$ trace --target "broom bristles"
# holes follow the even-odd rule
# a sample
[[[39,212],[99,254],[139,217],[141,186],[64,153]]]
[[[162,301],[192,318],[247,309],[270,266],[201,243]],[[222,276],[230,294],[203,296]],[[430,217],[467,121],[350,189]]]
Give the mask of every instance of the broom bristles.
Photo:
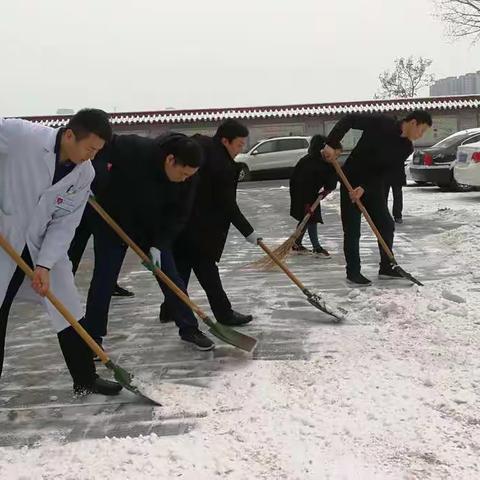
[[[283,243],[279,246],[275,248],[272,252],[276,257],[282,261],[289,255],[295,242],[298,236],[294,234]],[[260,259],[256,261],[251,263],[248,267],[257,269],[266,270],[272,270],[277,266],[273,260],[269,256],[265,256]]]

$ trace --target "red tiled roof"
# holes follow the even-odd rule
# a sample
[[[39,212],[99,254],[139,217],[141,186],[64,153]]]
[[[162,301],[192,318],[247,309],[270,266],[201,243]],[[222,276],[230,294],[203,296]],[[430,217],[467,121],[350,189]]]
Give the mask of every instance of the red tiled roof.
[[[146,124],[171,124],[201,122],[215,122],[226,118],[253,119],[310,117],[324,115],[338,115],[350,113],[373,112],[402,112],[416,109],[437,110],[456,110],[466,108],[480,108],[480,95],[470,95],[466,96],[435,97],[377,100],[350,102],[312,104],[225,108],[151,111],[143,112],[110,113],[110,117],[113,125],[131,126]],[[22,117],[32,121],[55,127],[64,125],[70,116],[61,115],[47,116]]]

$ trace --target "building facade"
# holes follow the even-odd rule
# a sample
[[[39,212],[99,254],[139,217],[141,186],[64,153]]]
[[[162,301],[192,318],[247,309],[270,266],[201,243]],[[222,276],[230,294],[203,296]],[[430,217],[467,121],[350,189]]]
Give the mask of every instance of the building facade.
[[[343,115],[351,113],[382,113],[401,118],[414,109],[424,109],[430,112],[433,118],[433,128],[419,141],[418,146],[429,146],[457,131],[480,126],[480,95],[456,96],[350,102],[294,105],[214,109],[172,110],[143,112],[111,113],[111,120],[116,133],[133,133],[153,137],[167,131],[176,131],[191,135],[198,133],[213,135],[220,122],[227,118],[236,118],[245,123],[250,131],[248,146],[254,145],[259,140],[278,136],[328,134],[335,124]],[[38,117],[22,117],[29,120],[56,127],[64,125],[68,121],[69,115],[55,115]],[[343,141],[345,150],[351,149],[359,138],[361,132],[351,131]]]
[[[475,73],[469,73],[456,77],[449,77],[437,80],[430,88],[430,96],[437,96],[466,95],[480,94],[480,70]]]

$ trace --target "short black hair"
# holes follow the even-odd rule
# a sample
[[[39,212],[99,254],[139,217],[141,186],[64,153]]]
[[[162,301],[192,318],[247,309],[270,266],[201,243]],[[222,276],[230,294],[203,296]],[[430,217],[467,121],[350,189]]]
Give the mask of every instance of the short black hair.
[[[70,119],[65,128],[73,131],[77,140],[82,140],[91,134],[95,134],[106,142],[110,141],[112,137],[112,128],[109,119],[108,114],[102,110],[98,109],[86,108],[79,111]]]
[[[188,166],[188,167],[197,168],[201,166],[203,162],[203,153],[199,144],[191,138],[184,136],[180,137],[173,140],[173,141],[166,143],[165,148],[167,155],[172,154],[177,165]]]
[[[403,121],[408,122],[412,120],[416,120],[418,125],[419,124],[427,124],[430,128],[432,125],[432,119],[431,114],[424,110],[415,110],[411,112],[403,119]]]
[[[245,138],[249,136],[249,131],[247,127],[243,124],[237,120],[233,119],[227,119],[221,123],[216,132],[215,137],[220,139],[225,137],[230,143],[236,138]]]

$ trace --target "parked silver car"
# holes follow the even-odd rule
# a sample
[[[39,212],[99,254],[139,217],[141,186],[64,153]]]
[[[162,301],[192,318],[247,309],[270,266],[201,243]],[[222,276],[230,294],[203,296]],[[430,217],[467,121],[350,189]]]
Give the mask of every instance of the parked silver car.
[[[283,173],[288,177],[296,164],[300,159],[307,154],[309,143],[311,137],[301,136],[289,136],[272,138],[260,141],[252,147],[245,153],[237,155],[235,161],[242,166],[240,174],[239,181],[247,181],[251,179],[256,175],[267,173]]]

